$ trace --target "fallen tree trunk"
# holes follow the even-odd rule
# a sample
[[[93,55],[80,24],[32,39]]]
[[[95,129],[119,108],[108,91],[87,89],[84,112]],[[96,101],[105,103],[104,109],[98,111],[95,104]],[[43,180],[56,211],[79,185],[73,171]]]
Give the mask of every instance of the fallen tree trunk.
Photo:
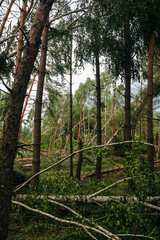
[[[102,174],[107,174],[107,173],[119,171],[124,170],[124,166],[119,167],[105,170],[100,173]],[[88,177],[92,177],[95,176],[95,172],[88,174],[82,177],[84,179]],[[155,167],[159,165],[156,164],[160,163],[160,160],[156,160],[155,162],[154,160]]]
[[[112,172],[119,171],[124,169],[124,166],[121,167],[115,168],[114,168],[102,171],[101,174],[106,174]],[[82,178],[91,177],[95,176],[95,172],[88,174]]]
[[[131,200],[135,202],[142,202],[136,197],[118,196],[99,196],[91,197],[88,195],[78,196],[80,195],[70,195],[72,196],[66,195],[48,195],[48,200],[53,200],[65,202],[69,201],[82,202],[88,203],[99,202],[104,203],[102,202],[113,201],[118,201],[123,203],[127,202]],[[14,196],[14,200],[19,201],[24,200],[29,195],[23,194],[17,194],[15,198]],[[160,201],[160,196],[151,196],[147,198],[147,202],[155,202]],[[40,199],[46,199],[46,196],[42,195],[39,195],[35,198]],[[33,195],[29,196],[32,197],[32,196]],[[150,205],[149,203],[148,207]]]

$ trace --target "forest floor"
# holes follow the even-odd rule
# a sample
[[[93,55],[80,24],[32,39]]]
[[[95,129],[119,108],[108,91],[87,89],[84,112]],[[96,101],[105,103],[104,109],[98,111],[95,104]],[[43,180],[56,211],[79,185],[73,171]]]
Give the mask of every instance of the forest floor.
[[[83,224],[85,221],[76,216],[64,207],[56,205],[55,203],[48,202],[48,195],[55,195],[53,196],[63,195],[72,196],[79,195],[79,196],[92,194],[126,177],[125,171],[123,170],[103,174],[100,182],[94,177],[87,177],[87,174],[94,172],[95,161],[92,157],[92,155],[85,155],[84,158],[82,176],[80,181],[73,177],[74,178],[69,177],[69,160],[61,164],[41,175],[40,176],[40,180],[39,189],[36,194],[30,194],[28,190],[28,186],[16,193],[27,194],[27,198],[23,200],[23,203],[34,209],[38,209],[42,211],[53,215],[60,219],[64,220],[75,221]],[[95,202],[90,203],[84,202],[76,202],[68,200],[69,201],[63,203],[85,217],[115,234],[133,234],[138,235],[134,237],[128,236],[124,236],[120,239],[134,239],[139,240],[148,239],[145,237],[137,237],[140,235],[148,236],[152,239],[160,240],[160,230],[159,226],[160,220],[160,215],[159,211],[143,206],[143,204],[130,201],[123,202],[109,201],[103,203]],[[89,236],[83,228],[70,224],[66,224],[34,212],[17,205],[13,204],[10,218],[9,233],[7,240],[41,240],[45,239],[64,240],[80,240],[93,239],[93,237]],[[100,195],[109,196],[135,196],[134,190],[130,191],[131,182],[125,181],[107,190],[103,191]],[[109,155],[103,159],[103,170],[121,167],[125,164],[126,159],[123,157]],[[22,173],[23,182],[26,176],[30,176],[31,172],[28,166],[24,166],[24,161],[15,161],[15,170]],[[54,163],[53,158],[48,158],[42,157],[42,169]],[[93,231],[89,231],[97,239],[102,240],[107,238]],[[37,199],[37,195],[43,195],[45,199]],[[160,185],[157,181],[156,190]],[[21,173],[19,178],[17,178],[20,184]],[[75,161],[74,170],[76,166],[76,156]],[[156,201],[156,205],[160,205]]]

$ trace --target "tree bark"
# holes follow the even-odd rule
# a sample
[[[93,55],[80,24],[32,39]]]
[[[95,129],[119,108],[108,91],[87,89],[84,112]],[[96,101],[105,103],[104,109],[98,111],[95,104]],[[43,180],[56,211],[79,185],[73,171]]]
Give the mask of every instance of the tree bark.
[[[131,134],[131,102],[130,104],[131,98],[131,70],[130,53],[130,41],[129,26],[129,22],[128,17],[125,22],[125,141],[131,140],[132,139]]]
[[[72,155],[73,149],[72,134],[72,126],[73,128],[72,123],[73,123],[72,118],[72,32],[71,34],[71,40],[70,38],[71,43],[69,44],[71,44],[70,55],[70,155],[71,153]],[[70,160],[70,176],[73,177],[73,156],[71,155]],[[72,14],[71,16],[71,23],[72,21]]]
[[[2,143],[0,149],[0,234],[1,240],[5,240],[7,238],[8,228],[9,216],[13,186],[13,168],[15,155],[17,150],[18,132],[20,122],[21,114],[28,83],[30,79],[30,75],[32,71],[36,57],[38,53],[42,31],[49,13],[53,4],[54,0],[47,0],[49,1],[42,0],[39,5],[29,34],[28,41],[24,48],[24,52],[23,57],[20,64],[19,69],[15,77],[16,79],[13,85],[12,91],[9,98],[9,102],[6,115],[4,122],[2,136]]]
[[[42,41],[41,54],[39,70],[38,81],[36,97],[35,109],[34,126],[34,133],[33,152],[32,171],[32,175],[33,175],[40,171],[40,158],[41,138],[41,116],[42,104],[43,92],[45,75],[46,65],[47,52],[48,34],[48,20],[43,30],[42,37]],[[31,191],[33,191],[38,188],[39,180],[39,176],[38,176],[34,178],[31,183]]]
[[[153,67],[154,49],[154,31],[153,31],[150,37],[149,48],[148,65],[148,77],[147,94],[147,143],[149,143],[153,144]],[[148,146],[148,162],[149,162],[152,169],[154,169],[154,147],[152,146]]]
[[[80,180],[81,175],[81,171],[83,159],[83,152],[80,152],[79,155],[79,157],[77,165],[76,174],[76,178]],[[81,150],[83,147],[82,141],[82,137],[80,135],[78,139],[79,150]]]
[[[96,84],[97,100],[97,145],[101,145],[102,144],[102,140],[101,125],[101,95],[100,78],[100,70],[99,55],[97,55],[96,58]],[[96,168],[96,176],[99,181],[101,178],[101,169],[102,159],[102,155],[100,152],[98,156],[97,155]]]
[[[5,16],[2,22],[0,30],[0,38],[2,34],[7,20],[10,12],[13,4],[15,0],[11,0],[11,1],[8,8]],[[3,2],[2,0],[1,3]]]
[[[21,59],[22,53],[23,37],[23,32],[21,31],[24,31],[24,27],[25,23],[26,13],[27,1],[24,1],[23,4],[21,14],[20,26],[18,43],[17,52],[16,63],[15,74],[17,73],[18,69]]]

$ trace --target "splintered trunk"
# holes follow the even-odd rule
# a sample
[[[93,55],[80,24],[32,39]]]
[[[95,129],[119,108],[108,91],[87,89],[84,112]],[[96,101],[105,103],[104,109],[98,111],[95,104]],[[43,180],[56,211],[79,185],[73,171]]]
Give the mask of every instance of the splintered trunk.
[[[129,23],[128,19],[126,19],[125,26],[125,140],[127,141],[132,139],[131,134],[131,99],[131,70],[130,53],[130,40],[129,27]]]
[[[32,175],[33,175],[40,171],[40,158],[41,138],[41,115],[42,105],[43,91],[45,75],[46,63],[47,51],[48,31],[48,25],[47,22],[43,30],[42,37],[41,55],[40,62],[38,79],[37,92],[36,97],[35,108],[34,127],[34,132],[33,151],[32,171]],[[31,189],[32,191],[38,188],[39,180],[39,174],[38,176],[34,178],[31,182]]]
[[[149,48],[148,65],[148,78],[147,95],[147,142],[151,144],[153,144],[153,67],[154,49],[154,31],[153,31],[150,37]],[[152,169],[153,171],[154,163],[154,147],[152,146],[148,146],[148,162],[149,162]]]
[[[96,83],[97,99],[97,145],[101,145],[102,144],[101,123],[101,95],[100,78],[100,70],[99,55],[97,55],[96,58]],[[99,181],[101,178],[101,169],[102,159],[102,155],[100,152],[98,156],[97,155],[96,168],[96,176]]]
[[[0,239],[5,240],[7,237],[8,230],[9,214],[11,205],[11,201],[13,186],[14,179],[13,178],[13,172],[14,158],[16,154],[17,149],[18,133],[21,115],[23,105],[26,94],[27,87],[37,54],[39,49],[42,32],[44,26],[50,10],[54,1],[55,0],[51,0],[45,1],[46,0],[41,0],[36,13],[34,19],[28,38],[28,43],[24,48],[24,52],[23,57],[20,64],[19,69],[15,77],[17,79],[13,85],[12,92],[9,97],[9,101],[6,116],[4,120],[2,136],[2,143],[0,147]]]

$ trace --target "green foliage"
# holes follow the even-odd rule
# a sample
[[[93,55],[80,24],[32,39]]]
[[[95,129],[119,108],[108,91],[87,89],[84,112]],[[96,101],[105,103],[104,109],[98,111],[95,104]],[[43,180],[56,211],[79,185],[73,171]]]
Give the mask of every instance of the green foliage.
[[[135,194],[139,199],[144,201],[147,197],[153,195],[153,174],[150,165],[143,155],[146,151],[146,146],[140,146],[137,144],[133,144],[132,147],[132,151],[127,153],[126,154],[126,158],[127,160],[125,166],[125,170],[130,177],[132,177],[131,184],[131,191],[134,191]]]
[[[6,113],[8,102],[9,99],[7,94],[4,94],[0,92],[0,126],[2,122],[3,121],[6,114]]]
[[[10,72],[12,69],[14,65],[14,63],[3,51],[0,55],[0,74],[6,77],[9,77]]]
[[[14,172],[14,186],[15,186],[19,185],[27,180],[28,180],[29,177],[27,177],[29,176],[24,173],[16,170]]]

